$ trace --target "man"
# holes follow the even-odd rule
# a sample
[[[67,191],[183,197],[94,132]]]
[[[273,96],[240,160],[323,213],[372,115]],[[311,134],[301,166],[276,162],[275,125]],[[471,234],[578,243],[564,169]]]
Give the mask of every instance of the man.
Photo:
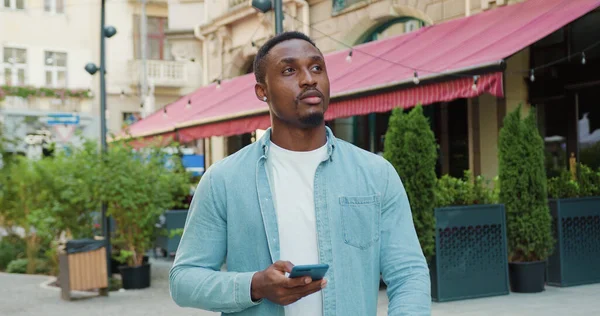
[[[429,315],[431,302],[429,272],[414,229],[410,207],[405,190],[394,168],[384,159],[335,138],[324,122],[324,114],[328,107],[330,94],[329,80],[323,55],[309,38],[298,32],[288,32],[275,36],[263,45],[255,58],[256,96],[269,105],[272,126],[260,140],[213,165],[202,178],[195,194],[170,276],[171,296],[178,305],[241,315],[376,316],[380,274],[388,287],[389,315]],[[294,265],[325,263],[330,266],[324,280],[315,281],[308,278],[290,278],[286,276]],[[228,272],[220,271],[225,258]]]

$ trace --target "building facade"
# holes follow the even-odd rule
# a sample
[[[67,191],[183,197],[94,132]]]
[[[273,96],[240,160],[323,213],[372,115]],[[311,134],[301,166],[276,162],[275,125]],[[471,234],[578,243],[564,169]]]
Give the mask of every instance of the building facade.
[[[17,143],[8,146],[8,150],[39,157],[42,144],[55,143],[60,148],[62,144],[79,144],[82,138],[97,139],[100,133],[99,92],[99,75],[90,76],[83,68],[89,61],[99,66],[100,56],[100,3],[74,0],[8,0],[0,2],[0,111],[7,137],[14,139]],[[142,0],[106,1],[106,24],[117,28],[117,35],[106,39],[107,129],[110,133],[116,133],[148,114],[155,111],[202,84],[200,73],[200,64],[192,59],[176,60],[166,35],[169,25],[168,1],[147,0],[143,11]],[[141,41],[142,25],[142,14],[146,12],[146,41]],[[145,63],[142,57],[142,42],[146,45]],[[145,83],[147,95],[141,95]]]
[[[427,46],[428,52],[409,47],[392,57],[405,58],[406,54],[423,54],[439,57],[426,59],[442,72],[438,79],[420,86],[401,84],[387,90],[372,90],[372,94],[384,96],[393,89],[406,90],[411,97],[425,99],[431,95],[416,95],[419,89],[435,94],[436,83],[459,84],[458,76],[443,74],[443,48],[457,56],[465,52],[446,38],[436,38],[444,44],[441,51],[435,47],[435,35],[440,30],[450,38],[454,37],[453,26],[465,36],[457,39],[483,46],[469,47],[468,53],[452,63],[476,67],[480,74],[497,74],[501,93],[482,93],[473,82],[476,93],[468,92],[463,85],[454,97],[437,98],[444,101],[425,102],[424,110],[430,121],[439,146],[438,174],[462,175],[466,169],[491,179],[498,174],[498,139],[505,115],[521,105],[524,114],[533,109],[537,113],[540,131],[546,142],[547,168],[549,175],[567,165],[571,156],[593,166],[595,161],[600,161],[599,146],[600,114],[593,104],[597,98],[599,45],[593,44],[600,41],[600,16],[596,2],[585,0],[528,0],[524,1],[496,0],[313,0],[283,0],[284,30],[300,30],[314,39],[320,49],[333,60],[339,60],[339,53],[346,54],[357,45],[367,50],[374,43],[410,42],[417,46]],[[251,126],[268,127],[268,118],[260,105],[238,106],[242,99],[234,95],[250,89],[253,58],[261,45],[274,34],[274,12],[261,13],[252,8],[249,1],[182,0],[169,6],[171,18],[182,22],[167,32],[173,48],[183,59],[192,56],[201,62],[203,88],[186,96],[187,106],[182,100],[169,106],[175,112],[164,125],[156,117],[136,125],[139,136],[161,135],[195,141],[196,147],[203,147],[207,166],[236,151],[259,138],[263,130],[251,130]],[[327,122],[337,136],[371,152],[381,153],[390,112],[389,105],[383,110],[348,110],[349,115],[334,114]],[[501,68],[485,69],[477,61],[490,60],[478,55],[481,50],[501,61]],[[409,108],[422,101],[416,100],[410,104],[405,102],[394,105]],[[431,42],[423,43],[411,36],[411,31]],[[219,89],[222,83],[237,92],[226,93]],[[361,94],[346,98],[356,98],[356,104],[366,100]],[[527,11],[520,16],[504,16],[519,13],[510,6]],[[407,66],[396,78],[405,80]],[[476,72],[465,71],[462,75],[471,78]],[[349,105],[337,96],[336,104]],[[490,29],[476,29],[483,25],[494,26]],[[337,72],[346,70],[337,63]],[[413,65],[427,69],[433,65]],[[233,132],[232,126],[244,132]],[[377,55],[384,52],[372,51]]]
[[[284,29],[302,31],[310,36],[321,50],[325,54],[359,44],[383,39],[414,31],[424,26],[436,24],[521,1],[467,0],[368,0],[362,1],[350,0],[334,1],[328,0],[284,1]],[[172,16],[182,14],[177,20],[191,21],[168,36],[173,37],[173,45],[196,46],[196,55],[202,60],[204,81],[208,83],[235,77],[253,72],[252,62],[259,46],[274,34],[274,12],[259,13],[246,1],[231,0],[227,1],[207,0],[203,1],[180,1],[178,5],[170,4],[169,11]],[[482,96],[476,100],[481,110],[474,112],[470,100],[458,100],[452,104],[440,104],[430,107],[432,117],[438,118],[436,133],[442,149],[439,171],[458,175],[465,169],[477,169],[492,176],[497,174],[496,142],[498,123],[494,97]],[[338,136],[372,152],[381,152],[389,113],[343,118],[328,123]],[[207,166],[236,151],[256,139],[256,133],[228,137],[214,136],[204,141]],[[516,107],[523,98],[524,84],[515,84],[507,88],[507,109]],[[526,53],[509,61],[509,67],[528,67]],[[181,39],[183,34],[187,34],[187,40],[181,40],[175,43],[175,34]],[[479,139],[472,138],[474,129],[480,134]],[[199,23],[193,20],[191,15],[202,18]],[[446,109],[450,106],[454,109],[449,113]],[[447,113],[442,120],[441,113]]]
[[[87,62],[94,60],[94,51],[98,46],[92,35],[92,25],[99,25],[99,17],[90,6],[72,6],[73,1],[52,0],[46,1],[9,0],[0,3],[0,90],[0,109],[7,137],[15,139],[16,143],[6,149],[36,156],[41,154],[41,144],[54,141],[58,144],[73,142],[77,131],[88,137],[97,136],[99,129],[99,121],[93,97],[93,87],[94,79],[82,69]],[[51,124],[62,120],[68,124]],[[64,117],[53,116],[59,114]]]

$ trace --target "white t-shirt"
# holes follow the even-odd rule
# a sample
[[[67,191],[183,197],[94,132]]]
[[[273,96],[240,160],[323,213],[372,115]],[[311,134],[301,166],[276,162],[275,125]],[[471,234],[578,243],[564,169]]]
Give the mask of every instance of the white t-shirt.
[[[280,260],[289,261],[294,265],[315,264],[319,263],[316,226],[314,196],[314,179],[317,167],[327,156],[327,146],[325,145],[315,150],[306,152],[297,152],[284,149],[271,142],[266,164],[266,168],[277,216],[280,245]],[[322,296],[320,291],[285,307],[285,316],[321,316],[323,311]]]

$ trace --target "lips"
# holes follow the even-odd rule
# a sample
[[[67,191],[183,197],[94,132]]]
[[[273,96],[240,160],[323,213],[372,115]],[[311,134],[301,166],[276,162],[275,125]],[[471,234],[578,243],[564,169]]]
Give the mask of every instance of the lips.
[[[323,99],[322,95],[319,91],[315,90],[310,90],[305,92],[299,96],[299,100],[305,103],[312,105],[317,105],[321,103]]]

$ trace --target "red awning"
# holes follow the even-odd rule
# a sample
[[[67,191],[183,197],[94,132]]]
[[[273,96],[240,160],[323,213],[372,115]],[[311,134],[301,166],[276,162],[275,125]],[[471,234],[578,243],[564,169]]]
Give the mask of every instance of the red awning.
[[[396,107],[411,107],[419,103],[428,104],[460,98],[468,98],[488,93],[499,97],[503,97],[502,76],[499,67],[480,77],[475,90],[472,86],[474,79],[457,74],[501,64],[503,60],[594,9],[600,6],[600,0],[529,0],[524,2],[484,12],[476,15],[431,26],[400,36],[361,45],[354,48],[351,62],[346,61],[349,50],[338,51],[325,56],[331,84],[331,104],[326,116],[328,120],[343,117],[388,111]],[[267,105],[254,96],[254,76],[250,74],[221,82],[220,88],[213,84],[201,88],[166,107],[168,115],[158,112],[130,126],[130,133],[134,136],[149,136],[175,131],[182,142],[211,136],[229,136],[267,128],[270,124]],[[418,85],[412,83],[414,68],[422,82]],[[191,107],[186,107],[189,99]]]

